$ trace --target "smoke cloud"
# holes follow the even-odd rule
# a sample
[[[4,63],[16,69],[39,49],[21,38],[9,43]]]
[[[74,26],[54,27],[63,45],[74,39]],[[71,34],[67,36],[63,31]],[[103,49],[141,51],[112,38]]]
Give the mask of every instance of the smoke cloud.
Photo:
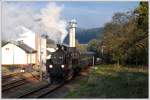
[[[63,8],[62,6],[60,7],[58,7],[55,3],[51,3],[47,5],[46,8],[45,8],[41,10],[41,14],[40,19],[41,17],[41,23],[43,27],[44,31],[45,31],[49,34],[46,34],[51,38],[55,39],[55,41],[60,42],[62,43],[64,39],[67,34],[66,28],[66,24],[67,24],[65,20],[62,20],[60,14]]]
[[[17,6],[20,4],[15,5],[15,4],[8,3],[4,3],[2,15],[2,40],[4,40],[9,41],[7,40],[13,41],[19,38],[20,36],[23,32],[22,27],[25,27],[36,33],[36,32],[42,34],[47,34],[49,37],[51,39],[57,43],[62,43],[67,34],[67,29],[66,31],[67,24],[65,20],[61,19],[61,13],[63,9],[63,6],[59,6],[54,3],[50,3],[45,7],[40,9],[38,12],[36,8],[27,7],[23,7]]]

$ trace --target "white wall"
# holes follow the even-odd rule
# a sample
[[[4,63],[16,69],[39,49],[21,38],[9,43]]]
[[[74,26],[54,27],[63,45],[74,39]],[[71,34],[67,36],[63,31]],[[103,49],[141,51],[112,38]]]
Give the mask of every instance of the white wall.
[[[9,43],[8,44],[2,47],[2,65],[6,65],[19,64],[26,64],[35,63],[35,54],[31,54],[31,58],[29,53],[28,55],[24,50],[13,44]]]
[[[46,55],[47,57],[46,48],[47,48],[46,43],[46,38],[43,38],[42,36],[41,41],[41,59],[43,63],[46,63]]]
[[[35,64],[36,60],[36,54],[27,54],[27,59],[28,57],[27,64]]]
[[[32,58],[31,63],[34,64],[36,63],[36,54],[34,53],[35,54],[31,54]]]
[[[13,64],[13,45],[9,44],[8,44],[3,47],[2,48],[2,65],[5,64]],[[6,50],[7,47],[8,50]]]
[[[9,43],[8,44],[2,47],[2,63],[3,65],[16,64],[27,64],[27,59],[26,52],[17,46],[13,44]]]

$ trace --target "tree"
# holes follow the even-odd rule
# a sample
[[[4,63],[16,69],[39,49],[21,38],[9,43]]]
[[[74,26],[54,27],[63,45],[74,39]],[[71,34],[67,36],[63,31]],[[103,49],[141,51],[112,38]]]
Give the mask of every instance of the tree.
[[[94,39],[90,40],[92,41],[89,41],[87,48],[88,51],[91,51],[96,53],[98,57],[99,56],[101,55],[101,49],[100,42],[98,40]]]
[[[125,34],[126,35],[124,27],[128,22],[129,21],[128,17],[129,18],[127,14],[123,13],[118,13],[114,14],[114,15],[111,22],[106,24],[104,28],[104,35],[103,40],[106,46],[105,51],[107,53],[111,55],[112,59],[112,61],[114,61],[118,63],[119,66],[120,63],[121,61],[122,63],[125,58],[124,54],[125,52],[126,45],[125,44],[126,38]]]
[[[135,13],[137,16],[138,27],[142,29],[144,29],[142,30],[146,33],[148,33],[148,15],[149,17],[148,10],[148,2],[140,2],[139,7],[138,6],[136,10],[135,8]]]
[[[119,64],[119,63],[124,64],[147,64],[148,62],[148,3],[146,2],[141,2],[135,11],[129,11],[125,13],[117,13],[112,17],[112,21],[106,24],[104,28],[103,37],[103,41],[106,47],[104,51],[106,52],[104,53],[111,56],[107,56],[112,58],[110,58],[110,59],[115,62]]]
[[[87,51],[87,48],[85,44],[80,44],[78,41],[78,40],[75,41],[76,47],[79,51],[83,52]]]

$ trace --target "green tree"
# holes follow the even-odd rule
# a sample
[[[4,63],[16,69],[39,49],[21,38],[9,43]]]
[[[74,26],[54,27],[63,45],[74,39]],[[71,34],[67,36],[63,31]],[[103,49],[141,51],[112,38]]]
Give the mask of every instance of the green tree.
[[[104,35],[103,40],[106,47],[105,50],[106,55],[108,52],[111,56],[112,58],[112,61],[114,61],[118,63],[119,66],[120,62],[123,63],[124,58],[125,60],[124,52],[125,54],[125,49],[126,45],[125,44],[126,38],[125,34],[126,35],[124,27],[128,22],[129,21],[128,17],[129,18],[127,14],[125,13],[118,13],[114,14],[114,15],[111,22],[106,24],[104,28]]]
[[[80,44],[78,41],[78,40],[75,41],[76,47],[77,49],[82,52],[86,52],[87,50],[87,45],[85,44]]]
[[[148,2],[144,1],[146,2],[140,2],[139,6],[138,6],[136,10],[135,8],[135,13],[137,16],[138,27],[142,29],[144,29],[142,30],[146,33],[148,33],[148,15],[149,17],[148,10]]]
[[[94,52],[98,54],[99,57],[101,53],[100,49],[101,50],[100,44],[99,40],[93,39],[90,41],[89,42],[87,48],[88,51],[90,51]]]
[[[148,62],[148,3],[146,2],[141,2],[135,11],[129,11],[126,13],[117,13],[112,17],[112,21],[106,24],[104,28],[103,37],[103,41],[106,47],[105,48],[105,54],[109,55],[111,55],[107,57],[111,57],[111,60],[119,64],[119,63],[124,64],[147,64]]]

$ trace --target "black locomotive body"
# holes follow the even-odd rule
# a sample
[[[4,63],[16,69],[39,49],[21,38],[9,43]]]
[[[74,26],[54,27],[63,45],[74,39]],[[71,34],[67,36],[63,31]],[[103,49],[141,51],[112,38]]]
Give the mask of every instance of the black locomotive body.
[[[58,80],[56,81],[61,80],[66,80],[72,78],[75,72],[77,65],[79,65],[79,54],[78,50],[75,49],[77,48],[67,47],[63,45],[59,45],[59,43],[57,46],[58,48],[55,52],[51,54],[51,58],[47,60],[46,65],[46,69],[49,75],[50,82],[51,80],[52,82]]]
[[[87,66],[91,64],[91,59],[93,58],[89,55],[80,53],[75,47],[69,47],[62,45],[57,44],[59,45],[57,45],[58,49],[56,51],[51,54],[51,58],[46,61],[46,69],[49,76],[50,83],[51,82],[56,81],[60,80],[60,81],[64,80],[68,80],[70,79],[76,74],[85,66]]]

